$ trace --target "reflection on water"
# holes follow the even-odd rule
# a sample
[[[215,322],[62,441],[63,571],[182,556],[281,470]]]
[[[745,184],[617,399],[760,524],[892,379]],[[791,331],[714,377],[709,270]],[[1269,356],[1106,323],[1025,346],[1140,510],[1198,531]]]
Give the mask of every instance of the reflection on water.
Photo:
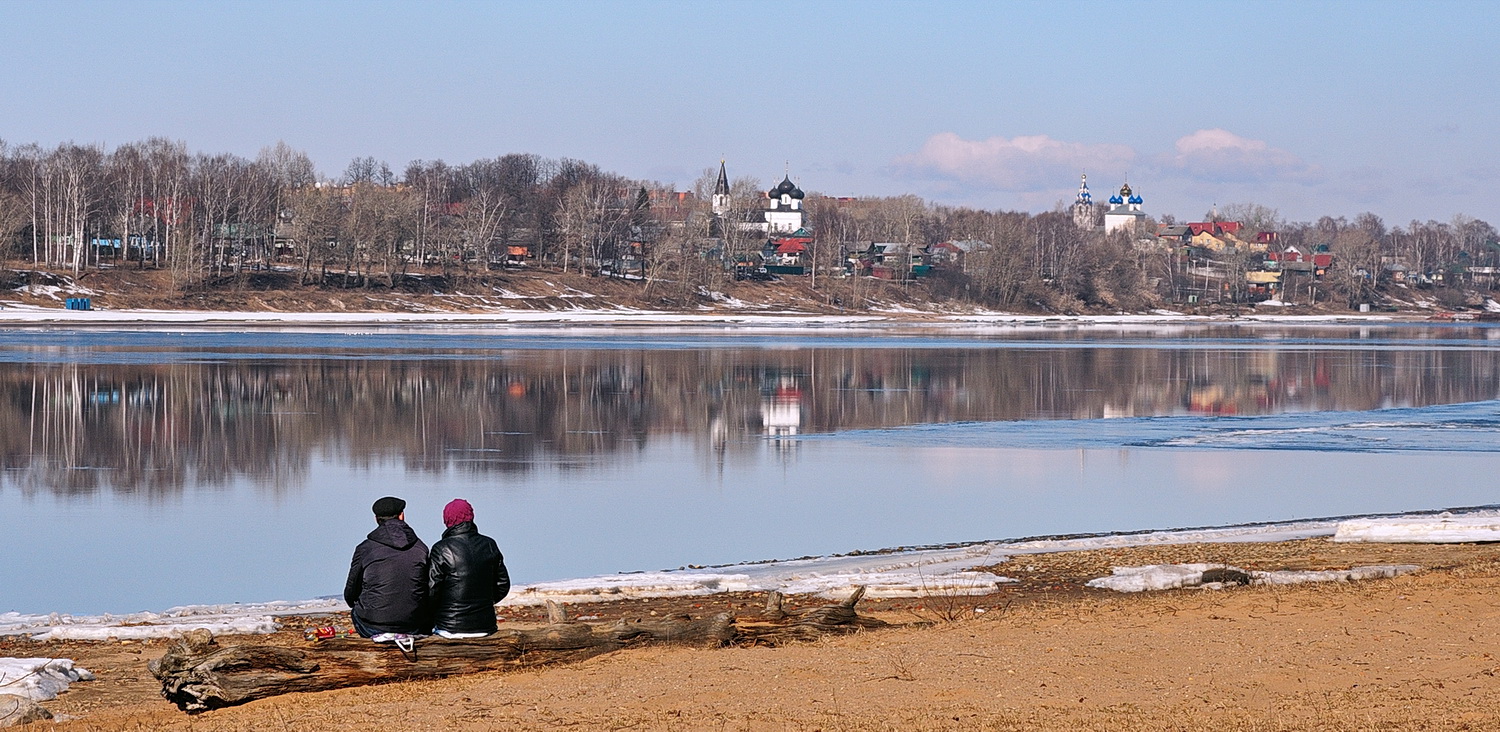
[[[920,348],[921,339],[908,339],[900,348],[878,338],[746,346],[729,339],[663,348],[510,348],[450,335],[420,354],[374,350],[359,355],[300,346],[293,357],[226,344],[214,360],[211,340],[182,347],[134,348],[129,338],[91,346],[79,363],[16,358],[0,365],[0,487],[17,486],[28,492],[85,493],[97,491],[161,493],[246,479],[282,490],[301,486],[312,460],[325,457],[355,468],[395,464],[410,472],[524,473],[544,464],[569,469],[635,460],[650,442],[683,437],[719,460],[772,436],[788,451],[799,434],[965,421],[1087,419],[1172,415],[1249,415],[1457,403],[1495,398],[1500,380],[1500,350],[1479,341],[1458,349],[1397,348],[1366,333],[1360,347],[1325,341],[1278,348],[1232,340],[1192,339],[1166,345],[1136,340],[1104,341],[1091,348],[1049,341],[948,344]]]
[[[381,494],[402,495],[417,533],[430,542],[442,534],[441,507],[454,496],[473,500],[481,528],[498,538],[517,582],[927,543],[1284,519],[1500,503],[1485,477],[1498,472],[1493,406],[1432,407],[1494,399],[1500,380],[1500,329],[1400,327],[1323,329],[1034,330],[968,335],[877,332],[806,335],[570,331],[313,333],[0,332],[0,532],[29,559],[0,563],[0,610],[84,612],[158,610],[180,603],[299,599],[338,592],[351,549],[373,525],[367,506]],[[1378,420],[1325,413],[1417,406]],[[1352,452],[1343,444],[1388,439],[1395,452]],[[1315,439],[1327,448],[1291,452]]]

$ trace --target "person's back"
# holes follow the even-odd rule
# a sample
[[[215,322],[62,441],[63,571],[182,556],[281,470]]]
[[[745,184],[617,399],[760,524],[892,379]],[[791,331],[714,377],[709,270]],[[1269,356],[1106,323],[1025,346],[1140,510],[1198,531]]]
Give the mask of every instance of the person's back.
[[[404,521],[404,502],[393,498],[383,498],[374,505],[378,525],[355,550],[344,593],[356,629],[366,637],[387,633],[416,634],[425,633],[428,628],[425,603],[428,548]]]
[[[510,581],[502,554],[494,540],[479,533],[473,519],[472,509],[466,501],[457,498],[444,509],[444,521],[448,527],[441,540],[434,544],[429,557],[428,590],[431,599],[435,631],[443,635],[477,636],[495,632],[497,628],[494,606],[509,593]]]

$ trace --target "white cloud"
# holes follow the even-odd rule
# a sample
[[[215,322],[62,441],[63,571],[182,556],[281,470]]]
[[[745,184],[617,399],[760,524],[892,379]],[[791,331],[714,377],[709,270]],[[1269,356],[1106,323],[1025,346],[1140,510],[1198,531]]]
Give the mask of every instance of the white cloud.
[[[971,187],[980,186],[1009,191],[1039,191],[1055,189],[1060,181],[1076,180],[1080,172],[1095,172],[1117,176],[1123,174],[1136,154],[1131,147],[1113,144],[1089,144],[1056,140],[1046,135],[1018,136],[1013,138],[995,137],[984,140],[966,140],[951,132],[935,134],[914,154],[897,158],[896,167],[909,175],[953,181]]]
[[[1321,171],[1287,150],[1273,147],[1264,141],[1242,137],[1223,129],[1216,128],[1199,130],[1176,140],[1175,155],[1164,156],[1162,167],[1165,171],[1177,172],[1198,180],[1234,182],[1283,180],[1288,181],[1310,182],[1321,178]]]

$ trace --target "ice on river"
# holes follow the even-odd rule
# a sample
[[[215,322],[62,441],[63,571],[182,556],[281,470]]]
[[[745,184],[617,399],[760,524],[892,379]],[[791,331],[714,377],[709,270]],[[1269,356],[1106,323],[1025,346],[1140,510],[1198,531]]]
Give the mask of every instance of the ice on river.
[[[803,440],[840,441],[891,447],[987,447],[1062,449],[1089,448],[1148,448],[1373,452],[1432,451],[1461,452],[1500,452],[1500,399],[1456,404],[1343,412],[1330,411],[1251,416],[1177,416],[1066,420],[1032,420],[930,424],[802,436]]]

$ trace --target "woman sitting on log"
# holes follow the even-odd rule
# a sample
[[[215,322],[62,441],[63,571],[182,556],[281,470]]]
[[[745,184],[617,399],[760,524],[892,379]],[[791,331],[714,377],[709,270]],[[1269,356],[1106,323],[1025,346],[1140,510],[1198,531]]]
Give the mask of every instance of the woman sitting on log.
[[[468,638],[481,637],[496,632],[497,624],[494,606],[509,593],[510,581],[503,557],[494,540],[477,532],[472,505],[462,499],[454,499],[443,510],[443,520],[447,527],[442,539],[432,546],[429,556],[428,590],[434,622],[434,633],[445,638]]]

